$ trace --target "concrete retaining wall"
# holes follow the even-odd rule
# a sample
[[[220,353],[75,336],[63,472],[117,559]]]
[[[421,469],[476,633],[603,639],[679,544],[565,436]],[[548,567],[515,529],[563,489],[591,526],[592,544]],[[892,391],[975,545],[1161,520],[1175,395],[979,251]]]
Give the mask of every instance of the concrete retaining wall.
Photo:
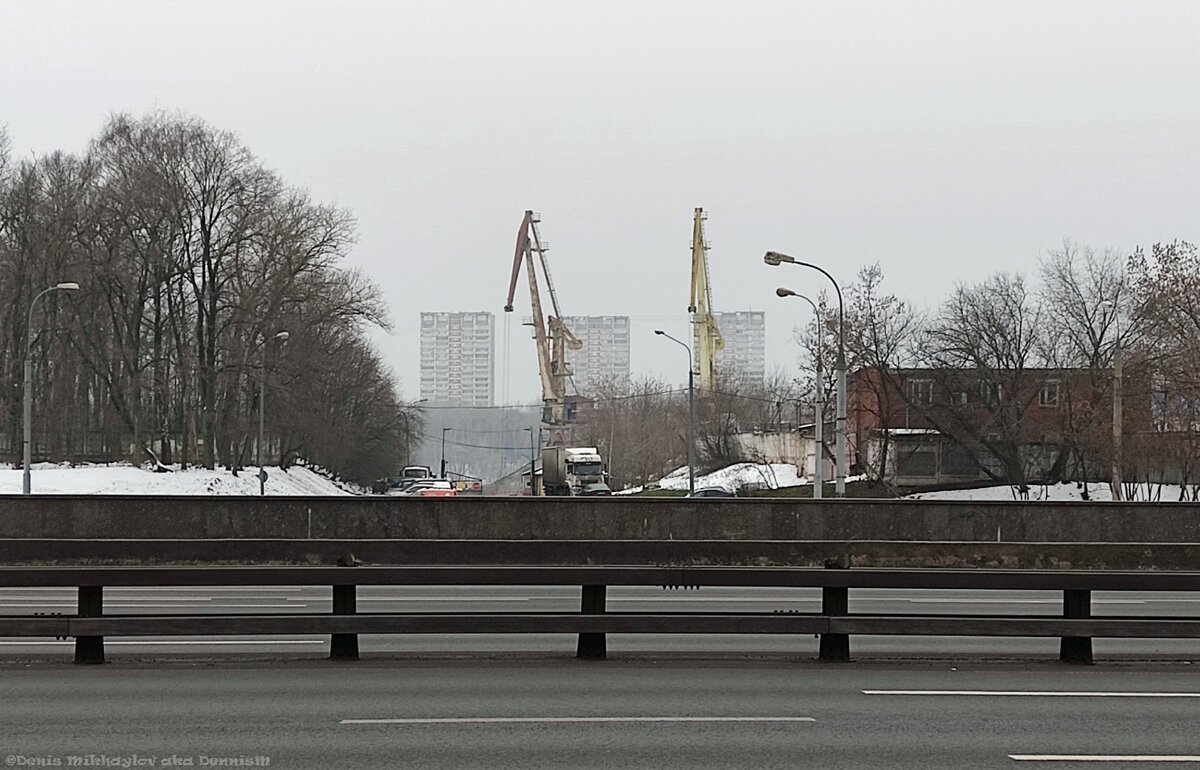
[[[1037,543],[1200,543],[1200,505],[1172,503],[1020,503],[865,500],[829,500],[597,498],[440,498],[366,497],[325,498],[45,496],[0,496],[0,538],[148,539],[271,538],[285,539],[666,540],[1030,542]]]

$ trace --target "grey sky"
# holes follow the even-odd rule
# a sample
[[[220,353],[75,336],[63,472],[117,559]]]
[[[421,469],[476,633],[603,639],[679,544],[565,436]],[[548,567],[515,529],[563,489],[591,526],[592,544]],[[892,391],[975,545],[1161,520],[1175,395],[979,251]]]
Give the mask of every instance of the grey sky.
[[[500,330],[516,229],[526,207],[541,211],[563,313],[632,315],[634,371],[684,379],[682,352],[651,334],[655,326],[686,338],[691,209],[706,207],[716,310],[768,310],[768,365],[793,366],[790,328],[808,317],[804,304],[774,298],[775,285],[812,293],[824,287],[814,272],[763,266],[761,253],[773,248],[821,263],[845,283],[863,263],[880,261],[891,289],[925,306],[937,303],[956,281],[974,281],[997,269],[1027,270],[1064,239],[1125,250],[1160,240],[1195,239],[1200,166],[1200,3],[1190,2],[488,2],[8,2],[0,4],[0,116],[18,153],[81,149],[112,111],[184,110],[237,133],[265,163],[321,201],[336,201],[358,215],[360,239],[352,258],[385,289],[397,330],[378,341],[410,399],[417,392],[417,314],[423,310],[491,310]],[[534,347],[520,321],[529,303],[523,282],[511,323],[509,400],[528,403],[538,398]]]

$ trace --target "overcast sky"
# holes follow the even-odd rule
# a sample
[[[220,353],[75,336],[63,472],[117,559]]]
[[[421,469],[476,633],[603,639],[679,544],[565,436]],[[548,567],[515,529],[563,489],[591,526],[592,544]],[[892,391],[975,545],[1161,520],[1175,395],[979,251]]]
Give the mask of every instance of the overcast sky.
[[[18,154],[82,149],[111,112],[187,111],[236,134],[286,181],[354,211],[360,236],[352,258],[385,290],[396,331],[376,338],[409,399],[418,389],[418,315],[420,311],[488,310],[498,314],[499,398],[507,378],[510,403],[538,400],[535,351],[520,317],[530,311],[523,281],[511,319],[509,373],[504,375],[504,304],[517,227],[526,207],[541,211],[563,313],[631,315],[633,370],[681,382],[687,375],[683,353],[652,333],[657,326],[686,339],[692,207],[706,208],[715,309],[767,311],[768,366],[794,367],[790,329],[808,318],[805,304],[775,298],[776,285],[813,293],[824,287],[815,271],[762,265],[762,252],[774,248],[819,263],[847,284],[862,263],[881,262],[889,288],[923,306],[937,304],[957,281],[973,282],[998,269],[1029,271],[1064,239],[1123,250],[1175,238],[1196,239],[1200,176],[1200,3],[1194,2],[676,2],[16,2],[0,3],[0,117]]]

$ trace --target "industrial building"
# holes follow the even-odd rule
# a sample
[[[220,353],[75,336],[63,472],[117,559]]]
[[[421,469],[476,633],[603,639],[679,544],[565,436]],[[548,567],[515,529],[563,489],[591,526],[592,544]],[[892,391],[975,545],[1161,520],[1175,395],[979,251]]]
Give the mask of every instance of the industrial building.
[[[461,406],[494,406],[495,388],[495,323],[493,314],[486,312],[422,312],[421,316],[420,337],[420,398],[433,404]]]

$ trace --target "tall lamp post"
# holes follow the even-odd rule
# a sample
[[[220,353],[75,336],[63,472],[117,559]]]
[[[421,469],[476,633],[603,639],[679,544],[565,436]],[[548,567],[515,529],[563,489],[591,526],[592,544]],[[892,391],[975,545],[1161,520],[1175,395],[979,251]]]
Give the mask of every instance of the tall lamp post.
[[[31,359],[33,312],[37,302],[45,294],[55,291],[76,291],[80,288],[77,282],[61,282],[38,293],[31,301],[28,314],[27,335],[24,364],[23,415],[23,477],[22,488],[24,496],[31,494],[31,433],[32,411],[32,363]]]
[[[781,287],[776,289],[776,295],[782,298],[795,297],[805,300],[811,305],[816,318],[817,334],[817,346],[815,380],[816,384],[814,439],[815,449],[813,491],[813,499],[823,499],[824,461],[824,411],[825,395],[823,375],[823,331],[818,307],[812,299],[787,288]]]
[[[694,395],[694,362],[690,346],[661,330],[654,330],[655,335],[662,336],[680,345],[687,351],[689,364],[688,395],[689,420],[688,425],[688,461],[689,495],[695,494],[695,418]]]
[[[775,266],[785,262],[817,270],[830,280],[834,287],[838,298],[839,312],[838,339],[838,348],[836,364],[837,376],[836,411],[836,437],[835,458],[837,466],[835,473],[836,484],[835,489],[837,497],[845,497],[846,425],[846,376],[844,310],[842,293],[837,282],[827,271],[815,264],[800,261],[788,255],[769,250],[764,256],[764,263]]]
[[[259,468],[260,496],[265,495],[265,486],[266,474],[263,464],[263,452],[265,417],[265,385],[267,373],[266,364],[266,358],[267,352],[266,345],[275,340],[286,341],[290,335],[288,331],[280,331],[263,342],[262,367],[259,392],[259,424],[257,450],[257,464]]]
[[[440,470],[440,474],[439,478],[446,479],[446,474],[445,440],[446,433],[452,430],[452,427],[443,427],[441,434],[441,449]]]

